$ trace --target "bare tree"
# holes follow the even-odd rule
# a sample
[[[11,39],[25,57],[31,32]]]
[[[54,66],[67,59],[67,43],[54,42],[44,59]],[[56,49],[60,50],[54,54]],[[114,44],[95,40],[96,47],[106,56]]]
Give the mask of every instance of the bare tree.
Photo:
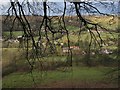
[[[34,68],[34,64],[36,59],[37,58],[41,65],[42,68],[42,62],[38,59],[41,58],[42,58],[46,52],[47,47],[48,48],[50,49],[50,53],[52,54],[56,53],[56,47],[54,43],[55,39],[55,35],[59,34],[63,35],[64,33],[67,37],[67,46],[69,47],[67,55],[67,61],[65,62],[66,66],[68,66],[72,67],[72,51],[70,47],[70,36],[69,31],[66,27],[66,21],[65,16],[67,15],[66,12],[69,12],[74,11],[79,22],[79,37],[81,34],[83,26],[87,32],[88,30],[90,35],[89,48],[87,53],[88,55],[88,59],[87,63],[89,67],[90,65],[89,61],[91,48],[92,42],[98,43],[97,44],[101,47],[103,42],[104,43],[105,43],[101,37],[101,36],[98,30],[99,28],[104,29],[104,30],[109,32],[112,36],[111,32],[97,23],[95,23],[85,18],[82,14],[81,10],[83,10],[84,9],[88,14],[93,13],[100,14],[98,15],[114,16],[109,14],[100,12],[98,8],[94,6],[92,2],[79,1],[79,2],[70,1],[66,2],[67,1],[62,2],[63,6],[63,10],[60,9],[56,7],[56,9],[52,9],[51,5],[56,5],[55,1],[54,3],[46,1],[42,2],[30,2],[27,0],[22,1],[24,2],[20,2],[17,0],[14,1],[10,0],[10,6],[8,10],[8,15],[6,19],[6,20],[12,15],[14,15],[15,16],[12,22],[12,28],[13,28],[16,20],[20,23],[24,32],[23,37],[25,37],[26,57],[29,64],[31,73]],[[39,15],[42,17],[38,25],[39,25],[39,29],[35,31],[39,32],[38,33],[38,37],[36,42],[32,30],[32,26],[29,21],[26,15],[26,11],[28,11],[30,15]],[[54,27],[53,19],[54,21],[54,16],[51,15],[50,17],[49,13],[51,12],[56,12],[63,13],[59,16],[55,16],[58,18],[56,18],[58,22],[57,23],[57,27],[58,28]],[[28,49],[29,43],[29,38],[32,42],[32,53],[34,57],[31,63],[29,55],[29,47]],[[46,42],[46,47],[43,49],[42,45],[43,37],[42,33],[44,33]],[[94,29],[99,37],[100,38],[96,38],[96,36],[93,32]],[[69,2],[70,6],[71,4],[70,8],[67,8],[67,3]],[[12,29],[11,29],[10,28],[11,35],[9,36],[12,36]],[[93,27],[92,28],[90,27],[89,26],[89,25]],[[103,4],[102,2],[101,4]],[[26,8],[27,6],[27,10]]]

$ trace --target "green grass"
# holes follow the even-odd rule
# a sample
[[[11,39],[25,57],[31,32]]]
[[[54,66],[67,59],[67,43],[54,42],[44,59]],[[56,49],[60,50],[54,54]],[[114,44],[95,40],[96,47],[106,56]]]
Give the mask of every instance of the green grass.
[[[21,53],[19,53],[23,51],[18,48],[2,48],[2,62],[3,66],[5,66],[14,61],[15,61],[15,58],[17,61],[17,58],[21,57],[21,55],[20,57]]]
[[[52,83],[56,81],[57,82],[63,81],[63,80],[71,82],[73,81],[80,82],[88,82],[92,83],[97,82],[107,82],[105,78],[105,73],[110,70],[111,70],[111,68],[105,67],[94,67],[90,68],[86,67],[74,67],[73,69],[73,73],[72,71],[68,72],[57,71],[55,70],[53,71],[43,72],[42,79],[41,77],[41,73],[38,71],[34,71],[33,73],[35,80],[36,84],[40,86],[41,85],[46,85]],[[3,88],[12,88],[27,87],[33,87],[33,82],[31,76],[31,74],[29,73],[15,72],[17,73],[13,73],[7,76],[3,77]]]
[[[14,37],[20,36],[24,34],[23,33],[22,31],[13,31],[13,33],[12,33]],[[10,34],[10,32],[8,31],[6,31],[4,32],[3,33],[4,36],[9,36]]]
[[[96,17],[92,16],[86,18],[94,22],[95,23],[97,23],[101,25],[101,26],[111,30],[116,30],[118,27],[118,23],[117,23],[118,21],[118,17],[115,17],[112,21],[112,17],[108,16],[99,16],[99,18],[95,18]],[[111,21],[112,23],[110,26]],[[110,24],[109,22],[110,20]]]
[[[100,35],[102,39],[105,43],[106,44],[110,43],[108,42],[116,43],[117,42],[118,34],[119,33],[112,32],[112,34],[111,34],[108,32],[100,32]],[[83,42],[79,44],[83,44],[82,43],[84,44],[86,41],[89,42],[90,42],[91,37],[89,33],[90,32],[83,32],[82,34],[81,32],[80,39],[79,37],[80,41],[81,41]],[[72,35],[74,34],[70,35],[69,34],[69,39],[71,43],[76,44],[74,43],[78,43],[78,35],[76,34]],[[107,46],[104,46],[104,48],[107,48],[112,50],[115,50],[117,47],[117,45],[115,44]],[[65,35],[61,38],[63,39],[59,39],[60,42],[67,43],[67,39],[68,40],[66,35]],[[95,31],[94,33],[95,35],[97,40],[100,42],[100,40],[99,36]],[[96,48],[98,46],[97,44]]]
[[[75,67],[73,71],[73,79],[78,80],[86,81],[89,82],[87,81],[92,82],[104,81],[102,80],[104,77],[104,75],[106,71],[110,70],[110,68],[104,67],[90,67],[92,68],[88,67],[78,67],[80,68]],[[105,69],[105,70],[104,71],[104,69]]]
[[[48,71],[46,72],[44,71],[41,79],[41,72],[37,70],[33,71],[33,74],[35,78],[35,83],[36,81],[37,85],[46,85],[50,84],[54,82],[60,82],[65,80],[69,82],[73,81],[74,82],[87,82],[91,83],[98,82],[106,82],[110,81],[106,78],[105,73],[113,68],[111,67],[93,67],[89,68],[84,66],[82,67],[83,66],[79,67],[75,67],[73,68],[73,72],[64,72],[64,71],[62,67],[56,69],[58,70]],[[32,74],[23,72],[17,71],[19,72],[16,72],[9,74],[8,75],[3,77],[3,88],[7,88],[24,87],[33,87],[33,82],[31,76],[31,75]],[[18,48],[3,48],[3,65],[4,67],[15,61],[19,59],[18,63],[16,64],[20,67],[18,68],[23,67],[28,64],[25,63],[28,61],[20,59],[19,60],[21,52],[18,51]],[[102,32],[100,33],[103,40],[106,40],[106,44],[108,41],[112,41],[109,39],[113,39],[114,40],[118,38],[118,34],[114,32],[113,33],[113,38],[112,35],[106,32]],[[58,56],[52,57],[50,56],[42,59],[42,61],[48,62],[57,61],[65,61],[67,57],[63,56],[62,57]],[[102,23],[100,23],[104,26],[109,28],[110,29],[115,30],[116,28],[116,24],[112,25],[111,26],[107,24],[108,20],[108,18],[106,21],[102,20],[106,18],[101,18],[97,21],[100,22],[105,21]],[[90,37],[89,32],[83,32],[84,33],[81,33],[80,41],[81,39],[84,43],[87,39],[88,42],[90,39]],[[78,40],[78,36],[79,35],[75,34],[74,35],[70,33],[70,41],[74,43],[76,43]],[[73,26],[67,26],[67,29],[72,31],[69,32],[75,31],[77,31],[79,30],[77,27]],[[65,34],[62,38],[63,39],[59,39],[60,43],[61,42],[67,43],[67,38]],[[22,31],[15,31],[17,32],[13,32],[14,37],[16,37],[20,35],[22,35]],[[110,45],[112,46],[103,47],[106,48],[114,50],[117,49],[117,46],[115,45]],[[9,36],[9,32],[3,32],[3,35]],[[37,36],[33,38],[35,38],[36,41],[38,38],[38,36]],[[96,35],[98,39],[98,37],[97,33],[94,34]],[[56,64],[54,63],[50,63],[52,67],[52,64]],[[13,69],[12,65],[11,68],[12,69]],[[43,41],[45,42],[44,38]],[[112,55],[111,57],[113,57]],[[80,59],[79,57],[78,59]],[[7,68],[9,68],[8,66]],[[86,48],[86,45],[85,46]],[[114,57],[115,59],[115,56]],[[60,70],[62,71],[59,71]]]
[[[69,26],[66,26],[67,29],[73,31],[78,31],[79,29],[79,27],[73,26],[67,25]]]

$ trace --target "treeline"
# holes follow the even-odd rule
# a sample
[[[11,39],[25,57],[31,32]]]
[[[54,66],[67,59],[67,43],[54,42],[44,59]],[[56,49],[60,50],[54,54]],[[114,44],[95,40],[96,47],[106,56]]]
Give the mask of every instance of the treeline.
[[[19,20],[18,19],[17,20],[15,16],[9,16],[6,15],[2,16],[2,30],[5,31],[10,31],[11,28],[12,30],[13,31],[22,31],[23,29],[23,28]],[[27,19],[30,25],[32,30],[35,31],[33,30],[38,30],[40,27],[42,20],[42,18],[44,17],[35,15],[33,16],[28,16],[30,15],[26,16]],[[70,25],[74,26],[79,27],[79,22],[77,17],[75,16],[66,16],[65,18],[65,22],[69,27],[69,25],[72,26]],[[55,21],[59,21],[60,17],[61,16],[50,16],[49,18],[55,22]]]
[[[9,17],[5,16],[2,16],[2,30],[5,31],[10,31],[11,28],[13,31],[22,31],[23,29],[23,28],[19,20],[15,18],[17,17],[13,16],[7,16]],[[41,25],[42,17],[40,16],[26,16],[27,20],[28,20],[32,30],[36,30],[39,29],[40,23]]]

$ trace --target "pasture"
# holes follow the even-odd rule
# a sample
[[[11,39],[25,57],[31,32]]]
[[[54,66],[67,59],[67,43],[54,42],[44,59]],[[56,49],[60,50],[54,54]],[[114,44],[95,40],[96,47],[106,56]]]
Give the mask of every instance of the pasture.
[[[37,70],[33,71],[33,74],[37,88],[68,88],[72,87],[77,88],[102,88],[107,88],[114,87],[114,88],[118,87],[117,85],[117,81],[112,81],[112,83],[109,82],[111,82],[111,78],[105,75],[105,71],[106,72],[113,69],[114,68],[108,67],[93,67],[91,68],[83,66],[84,67],[80,66],[81,67],[74,67],[72,71],[71,70],[67,72],[60,71],[56,70],[52,71],[42,72],[41,73]],[[19,87],[27,88],[25,87],[29,88],[33,87],[34,89],[34,83],[31,77],[31,75],[30,73],[20,72],[15,72],[17,73],[13,73],[8,76],[5,76],[3,79],[3,88],[21,88]]]
[[[2,57],[3,75],[3,79],[2,83],[3,88],[29,88],[33,87],[42,88],[51,88],[49,87],[56,88],[72,87],[77,88],[97,88],[95,87],[102,88],[114,88],[118,87],[118,79],[114,79],[118,77],[118,72],[112,73],[107,74],[109,72],[117,68],[118,68],[117,51],[118,47],[117,46],[118,33],[117,32],[117,18],[114,19],[113,25],[110,24],[109,20],[113,19],[108,17],[105,21],[104,19],[108,16],[104,17],[100,16],[99,17],[95,17],[91,16],[92,17],[85,17],[87,18],[94,21],[94,22],[99,23],[103,26],[107,28],[109,31],[105,31],[101,29],[99,30],[102,40],[106,43],[103,43],[101,47],[93,42],[91,46],[90,58],[89,59],[86,53],[88,50],[90,39],[90,33],[87,31],[83,31],[79,37],[79,27],[73,25],[75,24],[73,24],[68,23],[66,28],[70,31],[69,35],[70,43],[71,46],[76,47],[74,46],[81,48],[78,50],[72,50],[73,53],[72,58],[72,67],[67,66],[66,63],[69,58],[67,57],[67,53],[63,52],[63,48],[67,48],[67,35],[60,36],[56,35],[56,42],[59,42],[59,44],[64,44],[62,45],[63,46],[55,44],[57,49],[55,54],[50,54],[48,53],[44,55],[44,57],[38,59],[33,57],[31,52],[32,48],[30,46],[29,51],[29,55],[30,61],[28,62],[26,59],[26,53],[25,48],[20,47],[21,43],[19,42],[13,42],[3,41],[2,44]],[[13,36],[15,40],[18,36],[22,36],[23,32],[24,31],[13,31]],[[11,34],[7,31],[3,31],[3,39],[8,38]],[[34,63],[34,69],[31,75],[30,68],[30,67],[29,63]],[[95,35],[99,42],[100,41],[99,36],[94,30],[92,31]],[[91,66],[87,66],[88,61],[89,62]],[[43,39],[43,43],[46,43],[45,39]],[[33,37],[37,40],[38,36]],[[76,20],[75,16],[72,21]],[[43,34],[43,38],[45,38]],[[31,46],[31,42],[29,42],[30,44]],[[108,32],[110,31],[111,33]]]

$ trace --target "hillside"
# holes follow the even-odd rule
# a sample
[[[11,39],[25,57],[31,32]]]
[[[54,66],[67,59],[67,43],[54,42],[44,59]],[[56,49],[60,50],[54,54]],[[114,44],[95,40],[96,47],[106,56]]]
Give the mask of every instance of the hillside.
[[[96,16],[90,15],[92,16],[82,16],[85,18],[95,23],[97,23],[104,27],[105,27],[112,30],[116,30],[118,25],[117,24],[118,20],[117,17],[114,17],[114,18],[111,16]],[[10,16],[8,19],[7,16],[2,16],[2,26],[3,24],[2,30],[5,31],[9,31],[13,24],[14,23],[14,28],[11,30],[17,31],[21,31],[23,30],[21,25],[19,21],[16,19],[15,22],[14,22],[13,22],[15,18],[15,16]],[[31,29],[34,30],[39,30],[39,26],[40,26],[42,20],[42,16],[26,16],[26,17],[30,24],[31,25]],[[66,25],[69,26],[79,27],[80,24],[76,16],[66,16],[65,19]],[[50,19],[54,21],[54,22],[58,22],[58,21],[60,17],[58,16],[54,16],[52,17],[48,17],[53,19]]]

